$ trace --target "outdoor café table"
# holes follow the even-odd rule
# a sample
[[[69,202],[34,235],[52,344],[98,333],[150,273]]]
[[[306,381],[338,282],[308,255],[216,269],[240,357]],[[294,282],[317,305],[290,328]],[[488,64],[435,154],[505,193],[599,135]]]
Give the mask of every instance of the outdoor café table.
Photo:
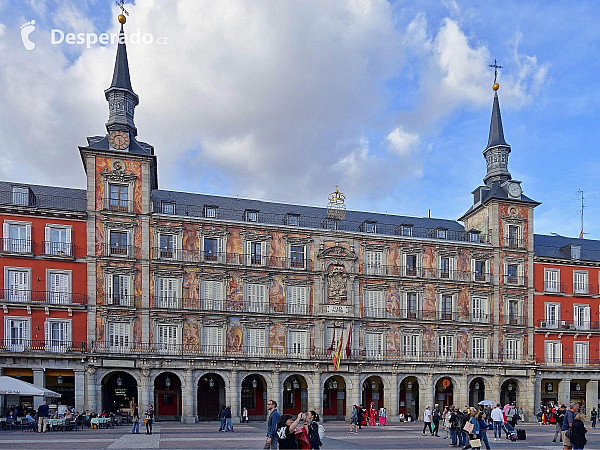
[[[96,425],[99,429],[102,425],[106,425],[105,426],[109,423],[110,419],[108,418],[92,418],[90,422],[91,425]]]
[[[48,419],[48,424],[50,428],[50,429],[54,429],[56,427],[65,425],[65,419]]]

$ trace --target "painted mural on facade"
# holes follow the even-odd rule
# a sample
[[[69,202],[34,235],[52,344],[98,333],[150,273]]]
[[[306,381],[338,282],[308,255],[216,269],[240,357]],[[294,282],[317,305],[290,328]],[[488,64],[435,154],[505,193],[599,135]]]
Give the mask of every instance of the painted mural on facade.
[[[243,345],[243,330],[238,317],[231,317],[227,329],[226,341],[226,345],[228,354],[241,354],[244,352]]]

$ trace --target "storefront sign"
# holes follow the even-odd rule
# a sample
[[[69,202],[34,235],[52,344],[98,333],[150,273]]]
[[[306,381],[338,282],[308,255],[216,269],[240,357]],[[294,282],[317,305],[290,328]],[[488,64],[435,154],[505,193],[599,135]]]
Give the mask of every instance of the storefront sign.
[[[349,306],[339,305],[327,305],[327,313],[330,314],[342,314],[346,315],[349,314]]]
[[[115,389],[115,395],[126,396],[127,394],[127,389],[120,388],[116,388],[118,389]]]

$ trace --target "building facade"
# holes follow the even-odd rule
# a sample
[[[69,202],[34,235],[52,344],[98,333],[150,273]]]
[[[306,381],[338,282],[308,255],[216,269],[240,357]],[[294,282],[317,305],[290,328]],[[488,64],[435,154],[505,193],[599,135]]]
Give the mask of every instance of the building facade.
[[[86,240],[85,192],[73,189],[56,188],[0,182],[0,221],[3,227],[0,242],[0,332],[2,338],[0,349],[0,369],[3,375],[13,376],[61,393],[63,404],[82,408],[84,404],[84,374],[87,349]],[[38,406],[40,399],[6,396],[7,405]]]
[[[535,235],[535,327],[534,349],[539,367],[536,388],[540,392],[541,404],[579,402],[587,414],[594,407],[598,408],[598,398],[600,331],[598,316],[600,312],[599,286],[600,260],[600,242],[586,239]]]

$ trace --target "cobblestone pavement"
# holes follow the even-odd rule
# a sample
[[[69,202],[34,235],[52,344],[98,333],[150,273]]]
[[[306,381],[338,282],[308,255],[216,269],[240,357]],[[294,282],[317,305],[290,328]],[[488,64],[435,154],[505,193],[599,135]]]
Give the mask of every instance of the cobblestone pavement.
[[[53,432],[42,434],[17,431],[0,431],[0,448],[22,449],[124,449],[145,448],[182,449],[262,449],[265,441],[266,423],[236,424],[235,433],[218,433],[218,423],[204,423],[187,425],[165,422],[155,424],[153,435],[132,435],[128,433],[129,429],[123,426],[113,429],[90,430],[67,432]],[[392,424],[385,427],[364,428],[358,435],[350,435],[346,425],[342,423],[325,422],[326,433],[323,449],[448,449],[449,439],[421,435],[422,424]],[[545,450],[562,449],[562,444],[551,442],[554,432],[554,427],[534,424],[526,424],[518,426],[526,430],[528,440],[512,443],[504,439],[499,442],[493,440],[493,435],[490,443],[492,449],[541,449]],[[600,429],[591,429],[588,422],[588,444],[586,450],[600,450]]]

